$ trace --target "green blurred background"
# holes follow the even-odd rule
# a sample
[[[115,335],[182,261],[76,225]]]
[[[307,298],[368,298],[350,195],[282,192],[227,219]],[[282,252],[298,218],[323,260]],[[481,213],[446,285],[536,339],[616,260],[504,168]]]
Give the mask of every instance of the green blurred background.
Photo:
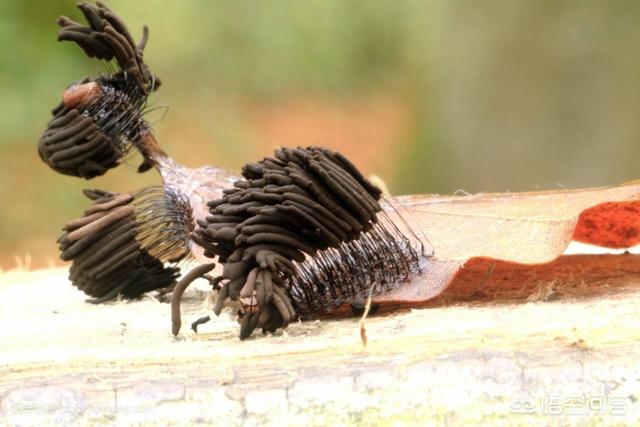
[[[585,0],[563,1],[339,0],[279,1],[136,1],[112,0],[108,4],[125,19],[137,39],[145,22],[152,29],[145,59],[164,82],[160,92],[151,100],[158,109],[149,115],[162,146],[178,160],[193,167],[209,163],[237,170],[242,163],[268,155],[276,146],[322,144],[342,151],[367,173],[375,173],[387,182],[393,194],[465,191],[514,191],[613,184],[639,177],[637,156],[640,151],[640,2]],[[86,75],[102,73],[106,68],[85,58],[73,44],[56,42],[56,17],[63,13],[79,21],[80,15],[71,1],[1,0],[0,15],[0,267],[6,269],[26,263],[36,267],[59,263],[55,242],[63,222],[79,214],[87,204],[79,190],[92,186],[117,191],[133,190],[159,181],[155,173],[135,174],[138,158],[92,182],[57,175],[41,163],[36,152],[37,141],[67,84]]]

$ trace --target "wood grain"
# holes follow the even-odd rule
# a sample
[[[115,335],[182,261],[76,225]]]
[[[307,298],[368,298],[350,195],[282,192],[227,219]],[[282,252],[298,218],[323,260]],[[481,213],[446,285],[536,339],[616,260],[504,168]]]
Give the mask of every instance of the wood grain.
[[[567,273],[556,285],[555,297],[547,299],[546,282],[530,289],[531,301],[440,301],[440,306],[371,317],[367,322],[369,346],[361,346],[357,318],[297,323],[275,336],[255,338],[242,342],[237,339],[238,327],[231,311],[203,326],[197,336],[186,327],[176,340],[171,336],[169,306],[151,298],[96,306],[84,303],[84,297],[67,283],[65,269],[30,272],[13,271],[0,275],[0,424],[42,425],[61,423],[155,424],[208,422],[227,425],[286,424],[303,425],[352,424],[357,425],[447,423],[454,424],[505,421],[526,424],[558,424],[586,420],[584,415],[570,415],[575,399],[606,399],[602,412],[582,404],[592,422],[631,423],[640,421],[640,296],[638,274],[601,274],[598,283],[608,283],[607,293],[577,296],[559,291],[581,285]],[[183,305],[185,324],[208,312],[203,291],[189,288]]]

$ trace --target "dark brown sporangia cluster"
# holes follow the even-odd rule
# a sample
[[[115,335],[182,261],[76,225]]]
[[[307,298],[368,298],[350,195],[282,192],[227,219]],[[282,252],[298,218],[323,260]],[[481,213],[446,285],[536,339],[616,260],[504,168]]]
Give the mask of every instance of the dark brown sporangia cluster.
[[[103,174],[108,170],[119,165],[133,145],[143,146],[142,138],[147,134],[149,127],[143,117],[148,94],[158,88],[159,80],[148,69],[141,57],[147,40],[148,30],[144,28],[142,40],[137,46],[122,20],[100,2],[96,5],[85,3],[78,5],[90,26],[84,26],[66,17],[60,17],[57,24],[61,27],[58,40],[75,42],[89,57],[108,61],[115,60],[119,70],[110,75],[85,79],[70,86],[65,100],[52,111],[53,116],[38,145],[38,151],[42,160],[54,170],[63,174],[89,179]],[[149,162],[144,162],[140,168],[141,172],[149,169]],[[72,93],[75,87],[79,88],[77,93]]]
[[[118,194],[95,190],[85,190],[85,195],[95,201],[82,217],[68,222],[64,228],[64,233],[58,240],[62,260],[72,261],[69,277],[73,285],[94,298],[91,302],[100,302],[115,298],[120,294],[126,297],[136,297],[146,292],[164,288],[174,283],[180,272],[179,263],[190,256],[190,243],[189,234],[194,227],[189,201],[182,195],[167,188],[153,187],[129,194]]]
[[[242,172],[245,180],[237,181],[231,189],[225,190],[223,198],[208,202],[211,214],[201,221],[192,239],[204,248],[206,256],[217,257],[223,265],[223,272],[216,280],[221,286],[214,312],[220,314],[225,299],[240,300],[243,305],[240,339],[247,338],[258,327],[264,332],[286,327],[295,317],[316,314],[344,303],[364,301],[369,293],[380,294],[419,269],[419,256],[408,240],[388,221],[381,221],[385,216],[379,203],[381,191],[366,180],[353,164],[340,154],[321,147],[283,149],[275,151],[275,157],[245,165]]]
[[[84,190],[94,204],[81,217],[67,223],[58,241],[63,261],[72,261],[69,278],[74,286],[94,298],[90,302],[103,302],[121,296],[132,299],[155,289],[172,289],[172,332],[177,335],[181,327],[180,301],[185,288],[198,277],[207,277],[219,293],[214,310],[219,315],[227,299],[240,301],[240,338],[248,338],[257,327],[266,332],[284,328],[294,319],[315,317],[342,304],[362,304],[369,295],[377,295],[395,287],[421,268],[422,252],[419,240],[409,240],[386,213],[394,211],[381,200],[381,191],[365,179],[355,166],[342,155],[321,147],[278,149],[273,157],[245,165],[240,181],[213,165],[192,170],[178,164],[159,147],[144,116],[147,98],[160,84],[141,59],[149,31],[144,27],[142,41],[136,45],[122,20],[102,3],[78,5],[88,23],[87,27],[61,16],[59,40],[73,41],[91,58],[114,62],[118,69],[109,75],[85,79],[68,87],[37,147],[43,162],[59,173],[91,179],[117,166],[132,147],[145,158],[139,172],[155,167],[162,177],[163,185],[125,194],[94,190]],[[197,265],[183,276],[181,270],[201,255],[194,243],[204,248],[204,254],[223,266],[214,278],[206,275],[216,267],[214,263]],[[192,328],[208,320],[208,316],[193,323]]]

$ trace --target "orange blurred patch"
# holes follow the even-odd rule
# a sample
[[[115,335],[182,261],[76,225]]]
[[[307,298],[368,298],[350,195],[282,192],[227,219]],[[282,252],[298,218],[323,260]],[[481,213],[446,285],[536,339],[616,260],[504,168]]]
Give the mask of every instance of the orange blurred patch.
[[[247,112],[248,126],[257,136],[258,141],[257,152],[268,153],[281,146],[297,146],[322,145],[341,152],[367,173],[374,173],[388,176],[394,165],[394,159],[399,151],[398,146],[406,141],[411,124],[409,106],[399,98],[388,95],[378,95],[364,98],[350,99],[302,97],[293,98],[266,105],[251,105]]]
[[[626,248],[640,244],[640,201],[629,201],[627,202],[608,202],[599,204],[582,212],[574,233],[573,239],[580,242],[611,248]]]

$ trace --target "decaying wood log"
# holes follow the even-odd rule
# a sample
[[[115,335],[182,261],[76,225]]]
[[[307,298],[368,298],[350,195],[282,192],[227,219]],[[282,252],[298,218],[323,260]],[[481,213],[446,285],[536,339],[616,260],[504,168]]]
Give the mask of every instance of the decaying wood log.
[[[527,294],[508,291],[504,298],[464,297],[425,308],[374,316],[367,319],[368,347],[361,343],[357,318],[297,323],[271,337],[257,336],[241,343],[237,338],[237,325],[231,310],[200,327],[197,335],[185,327],[178,338],[171,337],[169,306],[149,296],[137,301],[121,301],[99,306],[85,304],[83,295],[66,282],[66,269],[9,272],[0,275],[0,424],[95,423],[165,423],[208,422],[235,425],[263,423],[309,425],[445,422],[472,423],[505,420],[526,423],[554,424],[586,419],[620,423],[638,422],[640,414],[640,271],[635,255],[621,256],[621,264],[588,284],[565,273],[562,280],[529,284]],[[209,312],[202,290],[188,289],[183,305],[183,320],[188,323]],[[608,292],[592,292],[605,287]]]

